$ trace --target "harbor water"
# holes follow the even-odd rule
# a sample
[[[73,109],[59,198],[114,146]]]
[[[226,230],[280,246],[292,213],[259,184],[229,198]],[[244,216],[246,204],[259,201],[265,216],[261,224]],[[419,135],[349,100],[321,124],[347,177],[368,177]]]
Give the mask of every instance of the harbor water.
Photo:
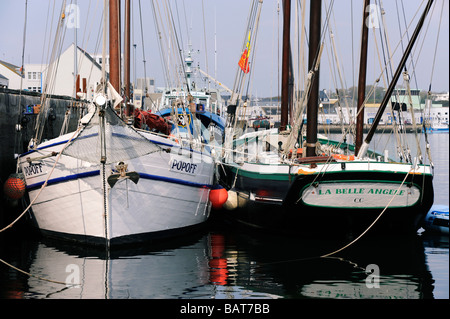
[[[197,233],[160,243],[138,248],[107,252],[71,244],[66,244],[24,234],[14,229],[0,236],[0,299],[181,299],[185,300],[238,299],[397,299],[449,299],[449,237],[422,232],[411,236],[366,236],[340,252],[325,258],[318,257],[332,252],[346,245],[350,241],[320,238],[302,239],[256,232],[241,228],[230,228],[226,225],[211,223]],[[428,135],[434,167],[435,204],[449,205],[449,133]],[[408,134],[408,143],[415,143],[414,134]],[[388,143],[381,135],[380,145]],[[260,304],[260,311],[265,310],[264,305]],[[396,155],[393,149],[389,155]]]

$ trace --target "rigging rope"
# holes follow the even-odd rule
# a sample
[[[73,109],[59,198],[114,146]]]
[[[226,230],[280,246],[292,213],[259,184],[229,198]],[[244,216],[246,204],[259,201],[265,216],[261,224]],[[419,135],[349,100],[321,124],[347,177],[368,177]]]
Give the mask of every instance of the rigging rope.
[[[439,22],[437,35],[436,40],[435,50],[433,60],[430,78],[430,82],[428,91],[431,91],[432,82],[434,73],[434,70],[437,53],[438,45],[439,41],[440,29],[442,22],[442,18],[444,10],[444,1],[442,1],[442,7],[441,9]]]
[[[362,232],[359,236],[349,243],[341,248],[327,254],[321,255],[320,258],[328,257],[337,253],[347,248],[355,243],[367,233],[377,222],[382,216],[390,205],[399,192],[401,187],[402,187],[405,182],[407,178],[411,173],[415,166],[414,163],[411,167],[410,171],[405,175],[405,177],[399,187],[386,206],[380,213],[376,219],[367,227],[367,229]]]
[[[0,257],[0,262],[13,269],[30,277],[33,277],[38,279],[41,280],[53,283],[61,284],[69,286],[79,286],[79,284],[72,284],[64,282],[57,281],[34,275],[18,268],[8,263],[2,259]]]
[[[41,193],[43,189],[47,186],[47,183],[53,172],[57,164],[58,163],[62,153],[64,150],[77,135],[81,130],[83,128],[80,126],[66,143],[58,154],[55,161],[44,182],[39,191],[36,195],[35,197],[21,214],[13,221],[2,229],[0,229],[0,233],[1,233],[10,228],[25,215],[25,214],[31,207],[37,199]]]
[[[43,91],[41,97],[41,109],[38,115],[36,120],[35,133],[31,146],[35,146],[40,143],[43,133],[45,123],[49,107],[49,103],[47,103],[47,97],[50,91],[52,93],[55,83],[56,73],[57,67],[59,63],[60,52],[62,51],[62,45],[65,33],[66,32],[61,33],[63,28],[65,15],[64,16],[65,4],[65,0],[60,11],[58,26],[56,31],[54,44],[53,46],[51,60],[50,64],[48,68],[48,72],[44,84]]]
[[[165,31],[163,28],[161,31],[161,28],[158,22],[157,15],[157,11],[159,14],[159,16],[161,16],[159,6],[158,7],[158,12],[156,8],[154,1],[151,2],[152,6],[152,11],[154,20],[156,35],[158,40],[159,52],[161,57],[163,72],[164,79],[166,84],[166,87],[170,87],[170,83],[169,78],[170,73],[166,56],[164,53],[163,44],[164,33]]]
[[[239,57],[242,59],[242,55],[247,51],[247,58],[245,68],[250,64],[250,59],[252,65],[255,56],[257,36],[258,32],[260,17],[262,6],[262,0],[254,0],[250,9],[247,26],[244,36],[242,47]],[[237,69],[235,80],[231,97],[231,103],[236,106],[234,117],[229,117],[227,127],[232,128],[232,134],[236,134],[237,125],[239,121],[239,117],[246,117],[247,108],[247,101],[241,107],[242,101],[242,96],[245,84],[246,77],[249,72],[246,72],[238,66]],[[247,82],[247,100],[251,80],[253,77],[253,71]],[[244,122],[241,122],[238,128],[243,129]],[[250,50],[252,54],[252,60],[250,58],[248,50]]]
[[[24,57],[25,53],[26,35],[27,18],[28,6],[28,1],[26,0],[25,3],[25,15],[24,28],[23,35],[22,52],[22,56],[20,72],[20,89],[19,93],[18,112],[17,126],[19,126],[21,122],[22,106],[21,108],[22,93],[24,74]],[[14,154],[15,154],[19,153],[18,144],[21,139],[21,129],[19,130],[16,129],[14,148]]]
[[[401,0],[402,11],[403,15],[403,20],[406,28],[407,23],[406,20],[405,8],[404,5],[403,0]],[[411,63],[413,64],[413,76],[415,81],[416,87],[419,87],[417,83],[417,77],[415,73],[415,67],[412,59]],[[407,39],[409,42],[409,34],[407,31]],[[396,2],[396,7],[397,5],[397,0]],[[402,46],[402,50],[403,52],[403,48]],[[424,3],[424,2],[425,1],[421,2]],[[400,19],[399,20],[400,22]],[[399,24],[400,26],[400,23]]]
[[[205,54],[205,60],[206,70],[207,74],[209,74],[208,57],[207,45],[206,30],[205,10],[204,7],[204,0],[202,0],[202,4],[203,22],[203,30],[204,36]],[[209,85],[210,81],[208,81],[208,88],[209,90]]]
[[[147,94],[148,92],[147,82],[146,71],[146,58],[145,53],[144,38],[143,27],[142,18],[141,1],[139,0],[139,10],[140,26],[142,45],[143,64],[144,76],[144,93]]]

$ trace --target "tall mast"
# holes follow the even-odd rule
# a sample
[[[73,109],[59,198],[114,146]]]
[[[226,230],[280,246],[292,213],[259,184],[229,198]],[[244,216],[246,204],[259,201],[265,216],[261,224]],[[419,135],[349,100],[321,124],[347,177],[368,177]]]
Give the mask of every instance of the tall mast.
[[[124,81],[125,91],[124,89],[126,108],[126,115],[129,116],[131,115],[131,107],[129,102],[131,98],[130,93],[130,47],[131,49],[130,42],[130,0],[125,0],[125,28],[124,37],[125,35],[124,44],[124,57],[125,61],[124,66]]]
[[[75,88],[74,97],[77,98],[77,94],[79,89],[79,82],[78,67],[77,62],[78,64],[77,57],[77,47],[78,49],[77,40],[78,22],[79,17],[78,14],[77,5],[77,1],[75,0],[74,8],[73,10],[75,14],[75,19],[74,17],[75,22],[74,29],[74,72]]]
[[[363,141],[364,112],[363,105],[365,98],[366,75],[367,63],[368,34],[368,27],[367,25],[369,14],[368,8],[370,4],[370,0],[365,0],[363,12],[362,31],[361,45],[360,62],[359,76],[358,85],[358,99],[357,110],[356,131],[355,150],[355,154],[359,154],[358,153]]]
[[[319,97],[319,70],[317,70],[314,75],[311,85],[311,89],[307,107],[307,125],[306,148],[306,156],[316,156],[317,128],[318,109]],[[313,70],[315,66],[316,58],[318,54],[320,45],[321,25],[321,0],[310,0],[310,33],[309,54],[308,69]]]
[[[292,51],[290,47],[289,58],[289,62],[290,60],[289,67],[289,88],[288,92],[289,96],[288,101],[288,112],[289,122],[291,126],[292,127],[294,123],[293,113],[293,109],[294,101],[293,103],[294,95],[294,75],[292,57]]]
[[[370,143],[377,127],[380,121],[386,107],[389,101],[395,86],[406,62],[423,25],[426,17],[431,7],[433,0],[429,0],[421,17],[411,38],[400,62],[398,66],[391,82],[384,96],[373,123],[357,155],[358,158],[364,157],[368,149]]]
[[[120,35],[119,30],[120,30],[119,21],[119,12],[120,0],[109,0],[109,53],[110,57],[109,78],[111,84],[114,88],[120,95],[120,48],[118,39]],[[102,62],[105,63],[105,61]]]
[[[291,4],[291,0],[284,0],[284,4],[283,35],[283,42],[282,65],[282,81],[281,104],[281,108],[280,131],[286,130],[287,125],[288,121],[289,105],[289,79],[290,45],[290,28]]]

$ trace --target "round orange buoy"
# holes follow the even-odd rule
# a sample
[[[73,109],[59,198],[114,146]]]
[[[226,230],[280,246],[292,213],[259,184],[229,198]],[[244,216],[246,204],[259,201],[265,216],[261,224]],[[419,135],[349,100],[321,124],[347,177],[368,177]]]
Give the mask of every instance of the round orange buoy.
[[[222,208],[223,204],[227,201],[228,197],[228,192],[222,186],[218,185],[219,186],[214,186],[211,190],[209,196],[209,200],[211,201],[213,209],[218,209]]]
[[[6,181],[4,185],[4,192],[7,197],[11,199],[19,199],[24,195],[25,191],[25,182],[21,179],[17,177],[9,177]]]

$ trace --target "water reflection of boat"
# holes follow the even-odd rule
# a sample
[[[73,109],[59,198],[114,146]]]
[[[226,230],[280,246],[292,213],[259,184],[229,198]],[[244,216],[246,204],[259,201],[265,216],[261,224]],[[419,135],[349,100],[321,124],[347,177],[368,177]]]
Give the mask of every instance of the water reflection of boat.
[[[49,241],[9,241],[11,245],[2,245],[0,257],[35,276],[72,284],[79,284],[79,287],[67,287],[63,284],[51,283],[32,277],[22,276],[12,269],[0,272],[0,298],[111,299],[137,298],[154,299],[250,299],[254,298],[265,299],[285,298],[290,299],[318,298],[337,299],[343,298],[366,299],[429,299],[444,295],[441,290],[448,287],[448,237],[436,237],[426,233],[420,236],[365,237],[346,249],[328,258],[316,257],[335,251],[347,243],[324,239],[304,239],[255,233],[244,233],[215,226],[211,231],[135,249],[107,251]],[[379,287],[370,288],[367,284],[378,282],[373,275],[378,275]],[[432,258],[439,259],[430,262],[430,249]],[[430,270],[430,264],[439,268]],[[370,275],[370,269],[379,271]]]
[[[209,285],[207,237],[197,235],[184,238],[183,244],[178,240],[167,243],[136,249],[129,249],[125,251],[115,250],[108,252],[108,257],[104,251],[70,245],[62,245],[51,241],[37,242],[31,250],[33,256],[29,266],[28,272],[36,276],[70,284],[70,286],[44,281],[34,277],[29,277],[24,285],[28,289],[22,294],[26,298],[87,299],[164,298],[199,298],[212,295],[213,286]]]
[[[283,296],[287,298],[343,298],[364,299],[368,298],[411,299],[433,298],[433,280],[426,266],[423,243],[420,237],[416,236],[363,239],[335,257],[321,258],[310,258],[336,250],[343,243],[327,240],[312,240],[293,238],[289,240],[280,236],[250,236],[234,233],[224,233],[225,240],[222,258],[228,263],[228,285],[234,285],[257,293]],[[379,269],[379,287],[370,287],[370,267]]]

